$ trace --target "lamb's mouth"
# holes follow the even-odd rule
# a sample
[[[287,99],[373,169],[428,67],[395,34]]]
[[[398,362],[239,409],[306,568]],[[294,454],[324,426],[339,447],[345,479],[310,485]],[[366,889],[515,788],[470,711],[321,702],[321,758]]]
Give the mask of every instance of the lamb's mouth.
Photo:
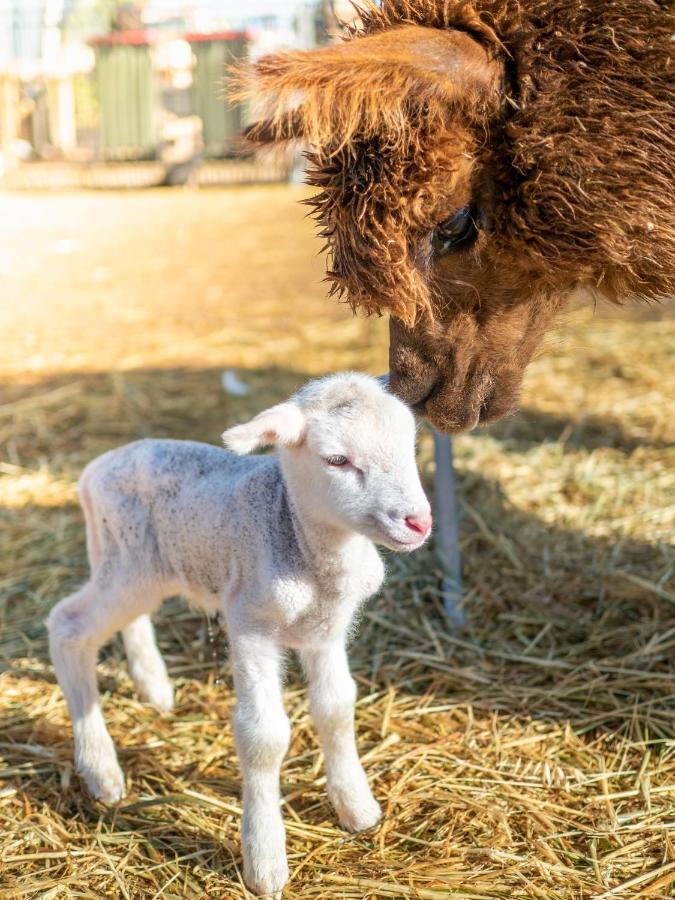
[[[426,541],[428,535],[425,535],[419,539],[410,541],[403,541],[394,537],[389,533],[383,530],[380,540],[383,544],[393,550],[405,552],[411,552],[422,546]]]
[[[388,529],[386,524],[382,522],[374,515],[370,515],[367,520],[363,533],[376,543],[389,549],[400,552],[411,552],[417,549],[425,543],[430,533],[430,532],[420,538],[407,541],[402,540],[394,536]]]

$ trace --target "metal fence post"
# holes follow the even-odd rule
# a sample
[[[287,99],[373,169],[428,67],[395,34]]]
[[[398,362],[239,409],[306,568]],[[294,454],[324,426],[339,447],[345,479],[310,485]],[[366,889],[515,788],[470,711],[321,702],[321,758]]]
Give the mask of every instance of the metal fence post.
[[[464,624],[465,618],[461,605],[463,594],[461,570],[461,556],[459,538],[459,514],[451,437],[432,429],[435,460],[434,506],[435,536],[437,553],[443,570],[442,590],[444,606],[449,618],[458,627]],[[385,387],[389,387],[389,374],[377,377]]]
[[[434,491],[434,513],[436,528],[436,546],[444,574],[442,588],[444,605],[449,618],[458,626],[463,624],[465,619],[461,604],[462,596],[461,563],[458,508],[452,446],[451,438],[432,429],[434,445],[436,467]]]

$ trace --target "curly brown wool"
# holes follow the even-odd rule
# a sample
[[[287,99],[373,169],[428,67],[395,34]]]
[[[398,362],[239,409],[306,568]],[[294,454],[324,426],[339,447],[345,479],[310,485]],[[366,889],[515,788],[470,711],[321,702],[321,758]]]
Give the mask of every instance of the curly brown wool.
[[[310,180],[320,191],[311,201],[329,250],[331,292],[344,296],[354,309],[392,313],[390,362],[393,388],[444,431],[462,430],[510,411],[517,400],[523,372],[555,314],[575,290],[584,289],[615,302],[628,298],[661,299],[675,294],[675,232],[673,190],[675,162],[672,18],[668,4],[644,0],[384,0],[381,6],[367,4],[346,42],[321,50],[279,53],[263,58],[249,75],[249,88],[266,106],[265,115],[247,131],[250,139],[265,142],[302,137],[309,148]],[[460,210],[469,210],[475,235],[440,255],[435,247]]]

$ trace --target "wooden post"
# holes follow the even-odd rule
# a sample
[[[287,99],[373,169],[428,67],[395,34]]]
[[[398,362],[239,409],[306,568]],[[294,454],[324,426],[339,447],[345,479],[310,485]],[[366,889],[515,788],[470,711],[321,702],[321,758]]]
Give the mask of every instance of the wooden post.
[[[18,133],[18,86],[15,78],[10,73],[0,73],[0,178],[10,169],[15,161],[13,153],[13,145]]]
[[[444,575],[442,586],[444,605],[449,618],[458,626],[464,623],[464,615],[461,605],[462,596],[461,557],[459,539],[458,510],[451,438],[433,429],[433,433],[436,467],[434,493],[434,509],[436,544]]]
[[[50,139],[52,144],[56,147],[67,157],[76,149],[76,129],[74,88],[72,76],[65,75],[61,73],[47,81],[47,89]]]

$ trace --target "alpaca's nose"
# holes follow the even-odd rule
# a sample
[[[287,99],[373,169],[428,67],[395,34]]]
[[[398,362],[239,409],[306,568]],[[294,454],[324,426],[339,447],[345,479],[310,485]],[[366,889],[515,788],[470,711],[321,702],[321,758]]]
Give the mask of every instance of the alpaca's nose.
[[[430,530],[432,526],[432,517],[430,513],[425,515],[417,516],[409,516],[405,518],[405,522],[409,529],[425,536]]]

